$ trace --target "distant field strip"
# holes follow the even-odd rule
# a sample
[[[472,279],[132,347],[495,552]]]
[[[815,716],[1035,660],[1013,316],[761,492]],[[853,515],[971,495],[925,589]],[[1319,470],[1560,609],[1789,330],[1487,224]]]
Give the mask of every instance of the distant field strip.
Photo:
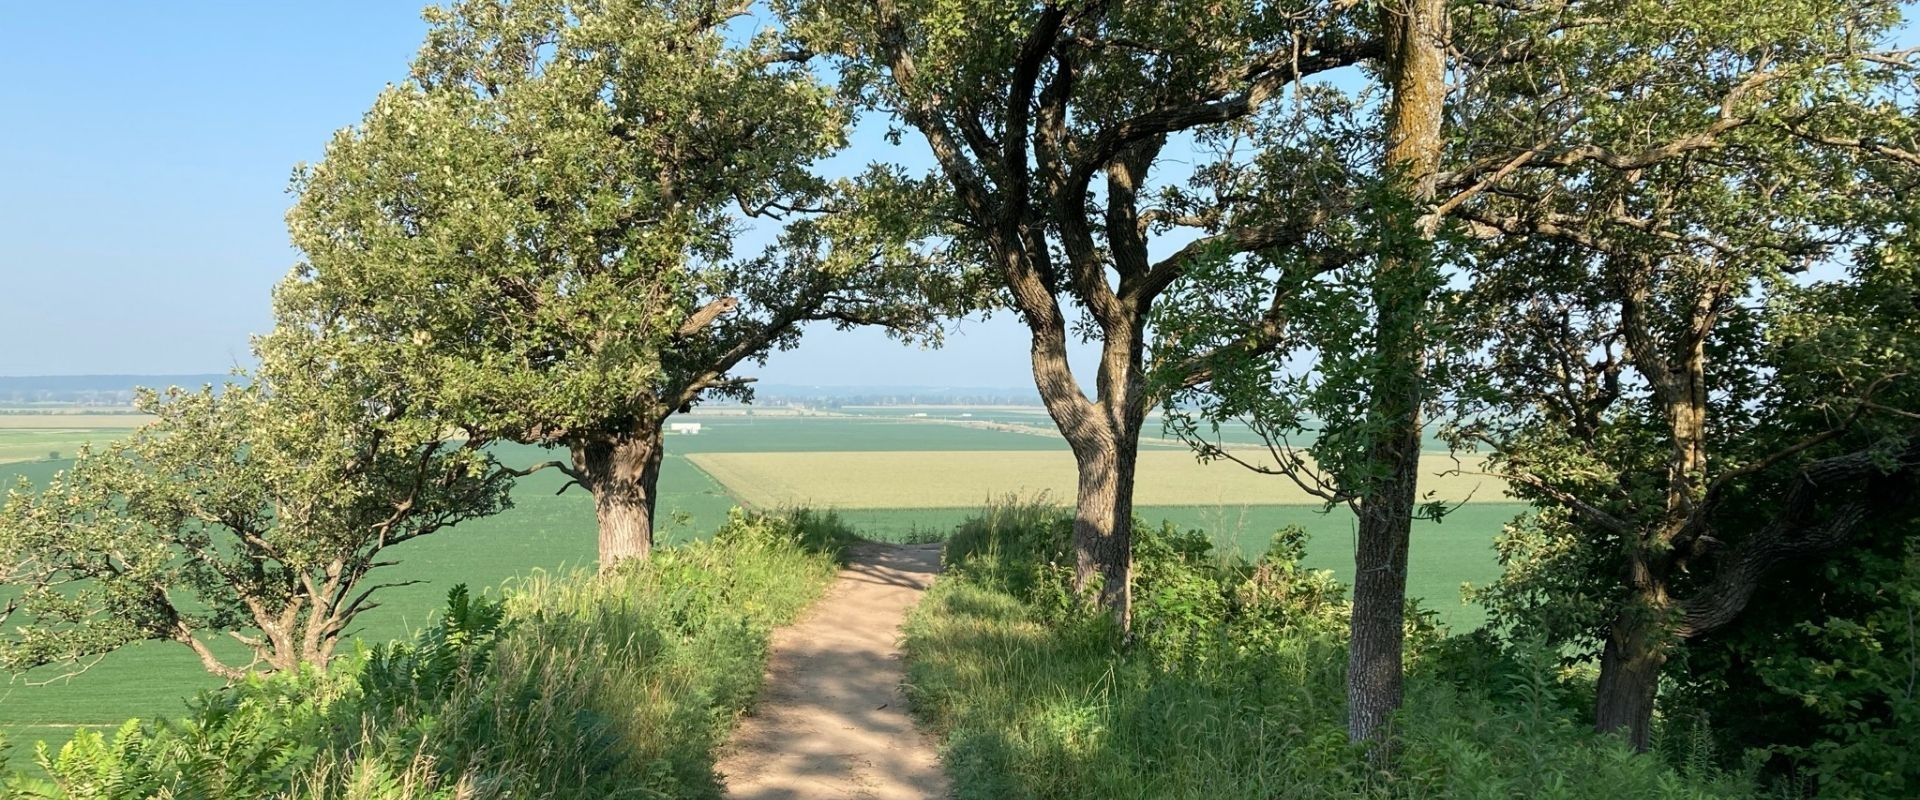
[[[85,444],[103,446],[131,433],[132,428],[70,428],[66,429],[44,428],[10,429],[0,426],[0,464],[49,460],[50,455],[68,459]]]
[[[1056,451],[893,451],[889,452],[754,452],[689,454],[688,459],[724,485],[734,497],[762,508],[795,505],[863,509],[969,507],[1009,493],[1032,495],[1043,492],[1069,503],[1076,487],[1072,454]],[[1188,452],[1147,451],[1140,454],[1135,503],[1141,506],[1182,505],[1302,505],[1320,502],[1283,477],[1259,474],[1232,463],[1199,464]],[[1507,502],[1504,483],[1479,474],[1480,457],[1431,454],[1422,457],[1422,499]]]
[[[133,429],[153,421],[154,417],[136,413],[0,413],[0,430],[39,429],[60,429],[64,430],[81,429]]]

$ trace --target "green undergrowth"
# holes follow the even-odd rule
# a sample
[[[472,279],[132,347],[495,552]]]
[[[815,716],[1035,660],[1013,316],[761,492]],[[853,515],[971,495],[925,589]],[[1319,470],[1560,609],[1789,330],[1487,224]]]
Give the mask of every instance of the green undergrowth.
[[[1636,756],[1614,739],[1598,737],[1580,724],[1577,682],[1559,674],[1557,656],[1535,648],[1495,646],[1483,636],[1445,638],[1416,607],[1409,630],[1410,672],[1404,713],[1396,725],[1398,752],[1389,769],[1374,769],[1365,753],[1349,745],[1344,727],[1345,599],[1329,573],[1301,568],[1302,535],[1296,530],[1279,533],[1265,556],[1252,560],[1216,553],[1205,535],[1137,525],[1134,640],[1127,646],[1106,617],[1081,610],[1067,595],[1070,518],[1042,504],[993,507],[961,528],[948,545],[946,571],[907,622],[909,687],[919,714],[944,740],[943,755],[961,798],[1227,799],[1232,798],[1698,798],[1740,796],[1751,782],[1704,767],[1678,767],[1658,756]]]
[[[110,735],[82,731],[57,750],[42,748],[36,759],[49,777],[11,776],[5,796],[23,798],[381,798],[707,798],[721,795],[712,767],[714,750],[760,687],[771,628],[792,620],[833,582],[839,551],[853,536],[835,516],[798,511],[754,516],[735,512],[711,540],[662,549],[647,562],[604,575],[535,576],[514,584],[499,601],[478,598],[456,588],[439,620],[414,639],[363,650],[327,672],[268,676],[199,697],[180,720],[129,722]]]

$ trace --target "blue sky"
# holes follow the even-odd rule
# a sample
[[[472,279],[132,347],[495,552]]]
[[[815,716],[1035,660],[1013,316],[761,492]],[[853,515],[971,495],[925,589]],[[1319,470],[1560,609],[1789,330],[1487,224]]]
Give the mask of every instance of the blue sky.
[[[322,4],[217,0],[171,3],[97,0],[67,3],[0,2],[0,75],[0,224],[0,375],[221,372],[248,361],[248,337],[270,327],[269,290],[298,259],[285,238],[286,184],[295,163],[318,158],[331,132],[355,122],[386,83],[401,81],[424,33],[419,0],[331,0]],[[963,322],[940,352],[903,347],[874,332],[810,331],[799,350],[776,354],[765,369],[747,370],[774,384],[1030,387],[1025,331],[1009,313],[991,320]],[[857,131],[855,149],[834,161],[851,169],[874,159],[924,163],[914,149],[882,144],[879,124]],[[1080,347],[1076,360],[1087,379],[1091,349]],[[1917,38],[1910,28],[1897,37],[1905,45]]]
[[[298,3],[201,2],[0,3],[0,28],[8,43],[0,52],[0,117],[0,375],[222,372],[247,361],[248,336],[270,327],[269,290],[298,259],[285,237],[286,184],[296,162],[318,159],[331,132],[355,122],[385,84],[402,80],[424,32],[416,0],[344,0]],[[946,350],[930,353],[898,345],[873,332],[811,331],[801,349],[776,355],[759,376],[776,384],[1029,386],[1024,330],[1009,316],[986,322],[964,322]],[[882,148],[877,136],[861,135],[865,152]],[[875,151],[860,162],[894,155]]]

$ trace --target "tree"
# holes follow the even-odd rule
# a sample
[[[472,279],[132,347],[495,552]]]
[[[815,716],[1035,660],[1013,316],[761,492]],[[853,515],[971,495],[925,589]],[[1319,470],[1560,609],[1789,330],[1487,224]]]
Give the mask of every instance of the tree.
[[[1454,330],[1468,293],[1445,291],[1482,257],[1455,232],[1525,236],[1578,228],[1570,223],[1535,225],[1534,209],[1516,197],[1559,197],[1720,149],[1743,129],[1767,127],[1777,136],[1794,124],[1774,98],[1844,80],[1846,71],[1873,58],[1853,36],[1881,29],[1886,17],[1879,6],[1813,3],[1754,19],[1716,12],[1673,12],[1633,2],[1458,5],[1441,21],[1442,8],[1384,6],[1380,29],[1393,42],[1397,29],[1434,19],[1432,36],[1397,41],[1428,45],[1426,73],[1387,58],[1376,75],[1388,98],[1377,123],[1361,123],[1361,140],[1421,169],[1372,171],[1382,188],[1371,193],[1355,225],[1374,256],[1299,288],[1281,315],[1291,323],[1288,341],[1266,351],[1217,350],[1206,379],[1173,396],[1169,428],[1192,442],[1204,458],[1226,458],[1294,480],[1330,503],[1351,503],[1359,517],[1350,702],[1352,736],[1371,739],[1396,705],[1409,521],[1419,513],[1443,514],[1444,505],[1419,505],[1414,489],[1423,416],[1451,416],[1460,391],[1458,361],[1476,348],[1472,332]],[[1222,269],[1174,290],[1179,299],[1164,311],[1185,350],[1205,349],[1236,335],[1195,312],[1271,280],[1264,274]],[[1269,459],[1236,455],[1220,444],[1219,428],[1229,421],[1244,422],[1267,442]],[[1394,129],[1412,119],[1400,98],[1419,97],[1432,133],[1418,147]],[[1490,300],[1488,326],[1506,328],[1513,322]],[[1449,67],[1458,76],[1450,93],[1442,72]],[[1499,296],[1510,302],[1527,296],[1521,289]]]
[[[403,422],[404,409],[342,377],[308,375],[291,382],[260,380],[249,386],[141,392],[135,404],[157,419],[102,451],[83,451],[73,465],[36,491],[22,481],[0,510],[0,561],[20,593],[7,609],[25,620],[0,641],[0,664],[15,672],[58,663],[81,664],[136,641],[171,641],[191,649],[208,671],[232,680],[256,669],[289,670],[305,664],[324,668],[359,615],[377,606],[378,590],[403,583],[368,584],[386,549],[506,507],[510,477],[482,451]],[[236,663],[208,640],[223,634],[242,645],[251,660]]]
[[[713,2],[518,2],[468,0],[428,12],[431,29],[409,83],[386,90],[359,126],[337,134],[321,163],[300,172],[290,227],[307,259],[279,289],[280,316],[308,329],[333,331],[334,359],[368,365],[406,386],[414,404],[475,441],[505,440],[567,447],[570,459],[550,462],[596,498],[601,566],[646,555],[651,548],[664,419],[712,396],[748,397],[736,367],[794,345],[803,323],[872,324],[926,334],[942,299],[913,244],[927,220],[924,188],[877,167],[860,181],[828,182],[808,172],[809,164],[842,148],[849,114],[803,67],[807,54],[781,51],[763,36],[747,46],[728,45],[727,29],[751,4]],[[743,256],[735,245],[751,222],[773,245]]]
[[[1674,84],[1649,79],[1590,120],[1667,143],[1635,154],[1597,148],[1549,155],[1569,167],[1510,181],[1460,213],[1500,238],[1474,276],[1488,347],[1481,368],[1493,401],[1469,408],[1463,431],[1492,448],[1495,468],[1543,511],[1506,544],[1507,574],[1488,596],[1494,605],[1569,642],[1593,635],[1601,644],[1595,727],[1647,748],[1661,674],[1678,647],[1731,625],[1782,565],[1842,548],[1897,509],[1920,462],[1920,431],[1887,401],[1908,396],[1914,351],[1904,315],[1851,315],[1794,277],[1813,267],[1852,266],[1859,281],[1903,239],[1896,190],[1861,158],[1886,159],[1835,130],[1840,121],[1871,116],[1889,76],[1875,64],[1904,71],[1900,55],[1866,51],[1886,19],[1875,6],[1802,7],[1760,21],[1716,19],[1696,43],[1716,56],[1676,98]],[[1910,154],[1903,127],[1894,119],[1883,131]]]
[[[1031,336],[1030,355],[1035,384],[1048,412],[1075,455],[1078,477],[1074,533],[1076,591],[1097,598],[1123,627],[1129,621],[1132,500],[1139,438],[1146,413],[1162,398],[1147,381],[1154,305],[1177,279],[1208,264],[1282,250],[1306,255],[1289,265],[1299,271],[1325,270],[1348,255],[1333,248],[1302,248],[1318,224],[1353,202],[1338,170],[1305,170],[1289,150],[1268,160],[1246,140],[1306,134],[1278,100],[1315,91],[1306,79],[1360,63],[1381,53],[1378,40],[1364,35],[1349,3],[1168,4],[976,2],[923,5],[833,0],[795,0],[779,4],[791,33],[809,49],[837,57],[847,88],[867,105],[896,116],[925,140],[950,197],[956,248],[987,264]],[[1258,349],[1273,346],[1282,322],[1269,312],[1298,281],[1291,272],[1269,283],[1271,302],[1244,320],[1231,346]],[[1076,334],[1099,343],[1099,358],[1090,386],[1070,368],[1067,346]],[[1259,192],[1239,192],[1247,175],[1259,174]],[[1196,358],[1185,372],[1204,375],[1204,358]]]
[[[1263,473],[1284,475],[1330,505],[1348,504],[1358,516],[1348,678],[1349,735],[1355,742],[1374,742],[1377,758],[1390,755],[1388,723],[1401,702],[1407,571],[1412,521],[1420,511],[1416,492],[1424,416],[1436,398],[1427,371],[1445,335],[1435,324],[1434,296],[1445,282],[1434,238],[1443,218],[1434,212],[1435,185],[1445,142],[1442,122],[1448,96],[1449,21],[1444,3],[1421,1],[1380,4],[1374,24],[1382,51],[1371,75],[1385,94],[1384,103],[1368,103],[1365,89],[1351,92],[1341,132],[1327,119],[1313,124],[1350,150],[1308,171],[1341,170],[1357,188],[1346,219],[1327,217],[1315,242],[1323,251],[1357,254],[1325,262],[1340,268],[1324,270],[1224,268],[1197,272],[1176,283],[1159,319],[1172,372],[1155,378],[1168,387],[1168,429],[1190,443],[1203,459],[1226,459]],[[1284,322],[1284,335],[1272,347],[1245,347],[1241,327],[1206,312],[1224,297],[1268,296],[1277,297],[1268,318]],[[1242,421],[1267,442],[1267,459],[1235,454],[1219,440],[1222,424]],[[1272,291],[1277,276],[1299,281],[1294,287]],[[1300,359],[1311,352],[1317,360],[1311,368],[1301,368]],[[1206,365],[1196,375],[1183,372],[1187,362]],[[1304,435],[1315,440],[1302,449],[1291,443]]]

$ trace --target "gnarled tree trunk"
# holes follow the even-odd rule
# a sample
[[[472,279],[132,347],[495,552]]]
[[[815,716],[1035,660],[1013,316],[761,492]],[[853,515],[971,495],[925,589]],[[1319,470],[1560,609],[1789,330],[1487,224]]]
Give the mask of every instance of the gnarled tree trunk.
[[[1073,538],[1076,595],[1094,598],[1122,630],[1130,630],[1133,502],[1140,436],[1146,412],[1146,396],[1142,364],[1145,350],[1144,315],[1134,314],[1104,330],[1102,357],[1096,376],[1097,400],[1088,400],[1073,382],[1064,346],[1064,327],[1057,324],[1033,325],[1033,365],[1036,384],[1057,426],[1075,455],[1077,472],[1076,505]]]
[[[652,547],[659,471],[664,453],[660,425],[653,424],[628,434],[596,437],[571,446],[576,472],[582,478],[581,483],[594,495],[598,525],[598,554],[602,571],[610,570],[622,560],[648,558]]]
[[[1098,603],[1110,613],[1123,630],[1129,629],[1131,618],[1131,555],[1134,487],[1138,452],[1137,427],[1134,436],[1114,435],[1074,446],[1078,477],[1073,542],[1076,559],[1075,593],[1087,597],[1098,581]]]

